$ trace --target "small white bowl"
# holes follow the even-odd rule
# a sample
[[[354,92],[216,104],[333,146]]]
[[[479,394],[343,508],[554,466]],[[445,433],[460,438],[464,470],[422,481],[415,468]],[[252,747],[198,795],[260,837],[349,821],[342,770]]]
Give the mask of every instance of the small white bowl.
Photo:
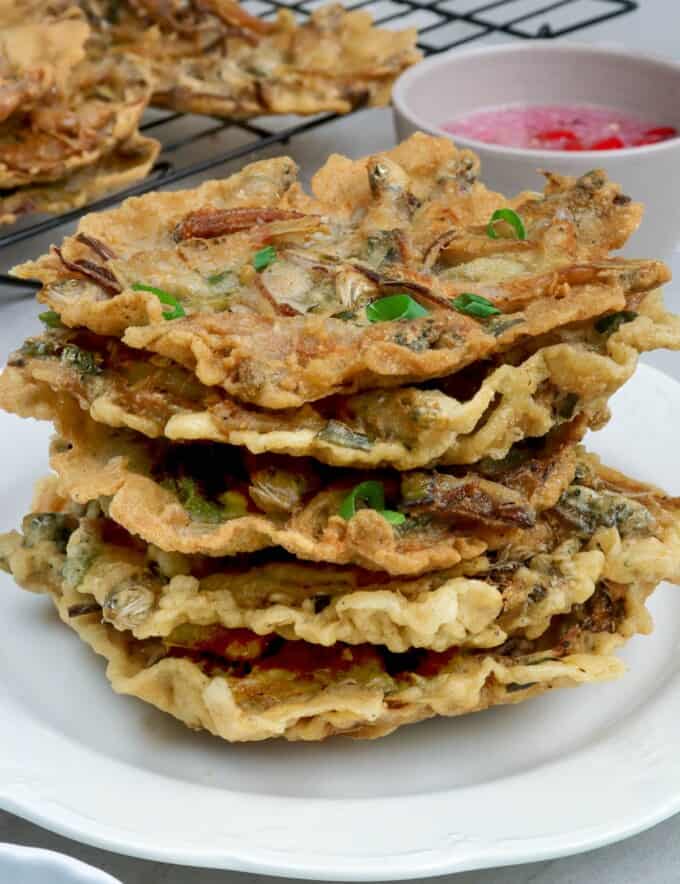
[[[652,125],[671,125],[680,131],[680,64],[608,46],[594,46],[547,40],[520,44],[504,44],[478,49],[456,49],[430,58],[409,69],[398,79],[393,92],[395,127],[400,140],[419,130],[451,138],[460,147],[472,148],[481,158],[483,181],[491,188],[512,196],[523,189],[543,189],[540,168],[576,176],[595,168],[603,168],[634,199],[645,204],[645,219],[626,247],[625,253],[668,259],[680,240],[680,137],[647,146],[604,151],[567,152],[505,147],[454,135],[442,128],[444,123],[479,109],[518,103],[537,104],[591,104],[609,106],[650,120]]]
[[[9,844],[0,843],[0,883],[5,884],[121,884],[118,880],[89,865],[57,852]]]

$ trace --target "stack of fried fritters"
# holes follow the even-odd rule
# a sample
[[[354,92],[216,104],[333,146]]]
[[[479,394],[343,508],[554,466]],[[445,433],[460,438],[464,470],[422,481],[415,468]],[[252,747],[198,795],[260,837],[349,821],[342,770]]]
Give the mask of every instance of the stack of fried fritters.
[[[641,209],[597,171],[576,180],[549,175],[545,194],[525,193],[510,201],[480,184],[476,157],[445,140],[416,135],[390,152],[356,162],[334,155],[313,179],[311,196],[301,191],[291,159],[266,160],[191,191],[151,194],[82,220],[77,233],[39,260],[16,269],[17,276],[41,280],[47,332],[24,343],[0,378],[0,403],[10,411],[55,422],[51,479],[41,482],[22,534],[6,534],[1,543],[3,558],[22,587],[52,595],[62,619],[107,660],[112,685],[228,740],[320,739],[336,733],[371,738],[432,715],[455,715],[535,696],[548,689],[614,677],[624,668],[613,651],[634,633],[650,630],[644,600],[660,580],[680,581],[680,502],[603,466],[580,445],[585,432],[607,422],[609,397],[632,375],[640,352],[661,346],[680,349],[680,322],[665,311],[658,288],[669,276],[662,262],[611,258],[640,221]]]

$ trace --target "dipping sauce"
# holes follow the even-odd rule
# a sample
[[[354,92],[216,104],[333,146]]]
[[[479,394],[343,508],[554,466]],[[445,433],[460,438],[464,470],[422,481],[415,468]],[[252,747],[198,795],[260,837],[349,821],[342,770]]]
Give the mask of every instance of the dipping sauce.
[[[572,151],[593,150],[609,150],[653,144],[676,137],[678,133],[674,127],[656,124],[616,109],[594,105],[511,105],[480,110],[443,124],[445,130],[454,134],[488,143],[511,147]]]

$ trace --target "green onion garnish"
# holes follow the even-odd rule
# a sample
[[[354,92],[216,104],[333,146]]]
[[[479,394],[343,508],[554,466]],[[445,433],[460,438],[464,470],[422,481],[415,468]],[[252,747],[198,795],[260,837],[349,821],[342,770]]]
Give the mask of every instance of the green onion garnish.
[[[276,249],[272,246],[268,246],[258,251],[257,251],[253,257],[253,266],[256,271],[260,272],[265,269],[276,260],[277,256]]]
[[[218,285],[224,282],[229,280],[234,277],[234,272],[231,270],[227,270],[208,276],[207,280],[210,285]]]
[[[63,327],[58,313],[52,310],[48,310],[39,314],[40,321],[50,328],[54,329]]]
[[[487,235],[494,239],[499,238],[499,235],[494,226],[498,221],[504,221],[512,227],[518,240],[527,240],[526,231],[521,218],[514,210],[507,208],[504,208],[494,211],[487,225]]]
[[[380,510],[380,515],[390,524],[394,526],[398,526],[402,524],[406,521],[405,515],[401,513],[396,511],[386,510]]]
[[[595,325],[595,329],[601,334],[612,334],[618,330],[620,326],[637,318],[638,314],[632,311],[622,311],[599,318]]]
[[[177,479],[168,478],[162,481],[161,485],[179,498],[180,503],[194,520],[210,523],[219,523],[247,515],[247,500],[242,494],[232,491],[227,491],[219,495],[217,502],[208,499],[202,492],[197,482],[189,477],[181,477]]]
[[[370,480],[359,484],[346,496],[339,509],[339,515],[346,520],[350,520],[356,513],[358,503],[363,503],[369,508],[375,510],[392,525],[396,526],[406,522],[406,517],[401,513],[385,509],[384,486],[379,482]]]
[[[418,318],[428,315],[429,311],[406,293],[400,293],[378,299],[366,306],[366,316],[370,322],[380,322]]]
[[[456,310],[467,315],[479,318],[486,318],[493,315],[497,315],[503,313],[492,302],[482,296],[471,293],[462,293],[451,301]]]
[[[172,320],[186,316],[184,309],[181,304],[175,297],[161,289],[148,285],[140,283],[136,283],[131,286],[133,291],[143,291],[151,293],[157,296],[162,304],[173,308],[172,310],[163,312],[164,319],[168,320]]]

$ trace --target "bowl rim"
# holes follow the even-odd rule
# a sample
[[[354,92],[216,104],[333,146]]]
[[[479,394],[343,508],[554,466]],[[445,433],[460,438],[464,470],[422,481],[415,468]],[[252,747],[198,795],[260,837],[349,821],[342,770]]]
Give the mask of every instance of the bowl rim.
[[[594,161],[600,158],[607,160],[617,157],[639,156],[680,147],[680,134],[669,139],[653,144],[603,150],[565,151],[507,146],[482,141],[453,133],[420,115],[411,108],[406,99],[406,91],[413,82],[430,74],[434,70],[455,61],[478,57],[511,54],[525,54],[548,48],[553,52],[564,55],[594,55],[617,59],[624,63],[642,62],[663,68],[677,77],[680,85],[680,62],[661,54],[630,51],[620,44],[561,41],[553,39],[538,39],[523,43],[504,42],[496,45],[470,48],[454,47],[442,53],[437,53],[421,61],[404,72],[395,82],[392,93],[393,112],[402,116],[419,129],[455,140],[456,145],[493,154],[497,156],[520,157],[549,163],[551,156],[582,158]]]

